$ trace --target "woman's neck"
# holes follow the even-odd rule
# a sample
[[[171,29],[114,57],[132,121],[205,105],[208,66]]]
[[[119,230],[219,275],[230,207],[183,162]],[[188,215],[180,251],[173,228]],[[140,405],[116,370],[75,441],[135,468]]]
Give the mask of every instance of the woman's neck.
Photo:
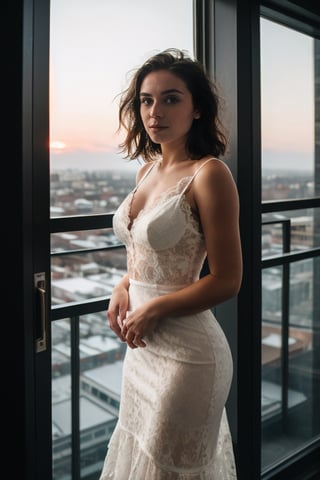
[[[170,148],[171,149],[166,148],[162,148],[162,159],[161,156],[159,162],[160,160],[161,165],[169,167],[175,165],[180,164],[180,163],[190,159],[189,155],[187,154],[185,149],[183,145],[183,148],[174,148],[176,149]]]

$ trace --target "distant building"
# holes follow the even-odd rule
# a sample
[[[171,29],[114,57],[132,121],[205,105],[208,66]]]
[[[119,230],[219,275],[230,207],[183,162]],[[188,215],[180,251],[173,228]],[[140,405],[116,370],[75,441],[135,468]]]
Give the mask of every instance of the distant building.
[[[106,453],[108,443],[117,422],[119,408],[122,368],[122,361],[117,361],[82,373],[80,377],[80,462],[81,478],[95,478],[102,469],[102,461]],[[71,480],[72,421],[71,416],[71,378],[69,374],[53,380],[52,409],[53,464],[54,478],[60,478],[66,480]]]

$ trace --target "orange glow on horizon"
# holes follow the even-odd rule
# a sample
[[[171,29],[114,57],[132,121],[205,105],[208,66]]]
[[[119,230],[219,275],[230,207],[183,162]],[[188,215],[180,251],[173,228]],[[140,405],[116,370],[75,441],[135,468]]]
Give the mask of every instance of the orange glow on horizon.
[[[64,150],[66,149],[66,145],[65,142],[58,140],[54,140],[50,142],[50,149],[55,150]]]

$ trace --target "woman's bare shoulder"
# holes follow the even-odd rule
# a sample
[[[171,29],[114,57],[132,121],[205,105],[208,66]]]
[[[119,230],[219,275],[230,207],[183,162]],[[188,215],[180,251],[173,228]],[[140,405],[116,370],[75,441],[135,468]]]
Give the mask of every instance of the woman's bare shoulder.
[[[209,177],[212,180],[213,177],[218,178],[228,177],[232,176],[230,168],[225,161],[215,157],[207,155],[209,156],[204,157],[199,160],[199,164],[196,169],[197,173],[197,177],[199,177],[199,181],[204,180]]]
[[[148,161],[150,162],[146,162],[141,165],[136,174],[136,182],[138,183],[147,172],[153,166],[155,161]]]

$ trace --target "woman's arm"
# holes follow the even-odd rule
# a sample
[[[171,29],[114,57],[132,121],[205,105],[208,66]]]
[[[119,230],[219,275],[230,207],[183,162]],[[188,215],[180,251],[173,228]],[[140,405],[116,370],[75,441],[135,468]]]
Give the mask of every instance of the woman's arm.
[[[128,293],[129,285],[129,281],[128,274],[125,274],[122,278],[114,288],[110,299],[108,308],[107,313],[107,317],[109,321],[110,328],[117,334],[122,341],[125,341],[121,328],[122,328],[123,321],[126,317],[126,315],[129,305],[129,297]]]
[[[239,201],[237,189],[231,173],[227,166],[218,160],[217,162],[210,162],[202,169],[194,180],[193,189],[194,199],[198,210],[206,244],[209,274],[193,284],[181,290],[158,299],[161,310],[165,315],[193,313],[215,306],[238,294],[241,285],[242,275],[242,257],[239,227]]]

